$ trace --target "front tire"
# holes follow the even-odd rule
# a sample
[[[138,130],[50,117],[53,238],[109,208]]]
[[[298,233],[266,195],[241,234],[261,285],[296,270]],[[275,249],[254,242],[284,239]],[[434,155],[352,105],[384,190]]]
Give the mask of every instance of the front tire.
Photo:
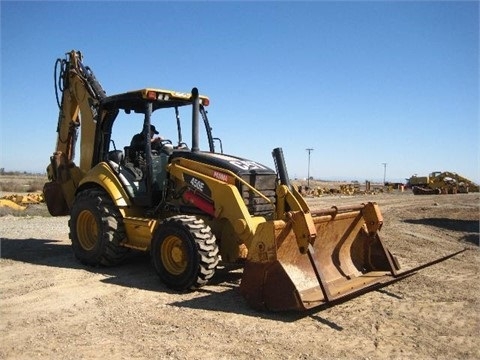
[[[87,189],[77,194],[72,207],[69,223],[70,233],[69,235],[72,242],[72,246],[75,257],[81,262],[87,265],[95,266],[100,265],[111,266],[120,263],[128,253],[129,249],[121,246],[120,244],[125,238],[125,230],[122,220],[122,216],[108,195],[102,189]]]
[[[178,215],[166,219],[159,226],[153,237],[151,252],[154,266],[162,282],[168,287],[175,290],[180,291],[190,290],[198,288],[206,284],[210,278],[214,275],[216,267],[219,261],[219,251],[215,237],[211,231],[210,227],[205,224],[203,220],[199,219],[194,216],[182,215]]]

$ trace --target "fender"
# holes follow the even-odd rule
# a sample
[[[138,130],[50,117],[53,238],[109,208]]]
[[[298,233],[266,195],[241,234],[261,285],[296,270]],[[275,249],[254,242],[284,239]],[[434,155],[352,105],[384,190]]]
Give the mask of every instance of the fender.
[[[91,184],[96,184],[103,188],[110,196],[115,205],[121,207],[131,206],[132,205],[128,195],[121,182],[119,181],[118,176],[106,162],[100,162],[89,171],[82,179],[76,192],[77,193],[82,190],[91,186]]]

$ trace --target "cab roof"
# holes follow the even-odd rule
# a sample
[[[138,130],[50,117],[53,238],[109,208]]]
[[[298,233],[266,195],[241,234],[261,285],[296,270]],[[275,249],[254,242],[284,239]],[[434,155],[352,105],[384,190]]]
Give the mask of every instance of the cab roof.
[[[152,111],[162,108],[180,107],[193,104],[192,96],[191,93],[186,93],[169,90],[148,88],[137,90],[109,96],[101,100],[101,104],[104,109],[112,110],[117,109],[122,109],[128,112],[133,111],[137,113],[145,113],[145,102],[152,102]],[[201,105],[205,106],[209,106],[209,98],[203,95],[199,95],[199,100]]]

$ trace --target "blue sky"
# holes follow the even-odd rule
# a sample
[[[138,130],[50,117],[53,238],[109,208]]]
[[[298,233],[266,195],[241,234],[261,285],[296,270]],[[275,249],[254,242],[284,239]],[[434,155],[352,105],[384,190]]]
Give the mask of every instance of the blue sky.
[[[309,172],[314,178],[344,180],[383,180],[385,162],[387,181],[400,181],[412,175],[445,170],[454,171],[479,183],[479,2],[413,2],[274,2],[105,2],[1,1],[1,91],[0,166],[8,170],[44,171],[55,146],[58,111],[55,98],[53,75],[55,60],[74,48],[83,52],[85,64],[91,67],[108,95],[146,87],[156,87],[188,92],[195,86],[210,97],[209,116],[215,136],[222,138],[225,152],[258,161],[272,167],[271,150],[276,147],[283,147],[290,177],[306,177],[308,169],[308,148],[313,148]],[[126,131],[117,135],[119,148],[134,134]]]

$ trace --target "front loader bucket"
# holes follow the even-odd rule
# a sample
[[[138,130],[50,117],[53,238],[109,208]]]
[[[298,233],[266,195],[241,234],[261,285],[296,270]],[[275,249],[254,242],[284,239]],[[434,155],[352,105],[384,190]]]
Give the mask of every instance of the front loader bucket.
[[[316,238],[303,253],[299,249],[292,221],[273,221],[271,228],[275,237],[275,249],[269,249],[262,240],[256,243],[246,262],[240,290],[250,305],[257,309],[266,309],[274,311],[285,310],[306,310],[324,304],[367,291],[374,287],[390,281],[396,276],[399,266],[396,260],[389,252],[381,241],[377,232],[382,224],[383,220],[376,204],[368,204],[347,208],[335,208],[311,213],[316,232]]]

